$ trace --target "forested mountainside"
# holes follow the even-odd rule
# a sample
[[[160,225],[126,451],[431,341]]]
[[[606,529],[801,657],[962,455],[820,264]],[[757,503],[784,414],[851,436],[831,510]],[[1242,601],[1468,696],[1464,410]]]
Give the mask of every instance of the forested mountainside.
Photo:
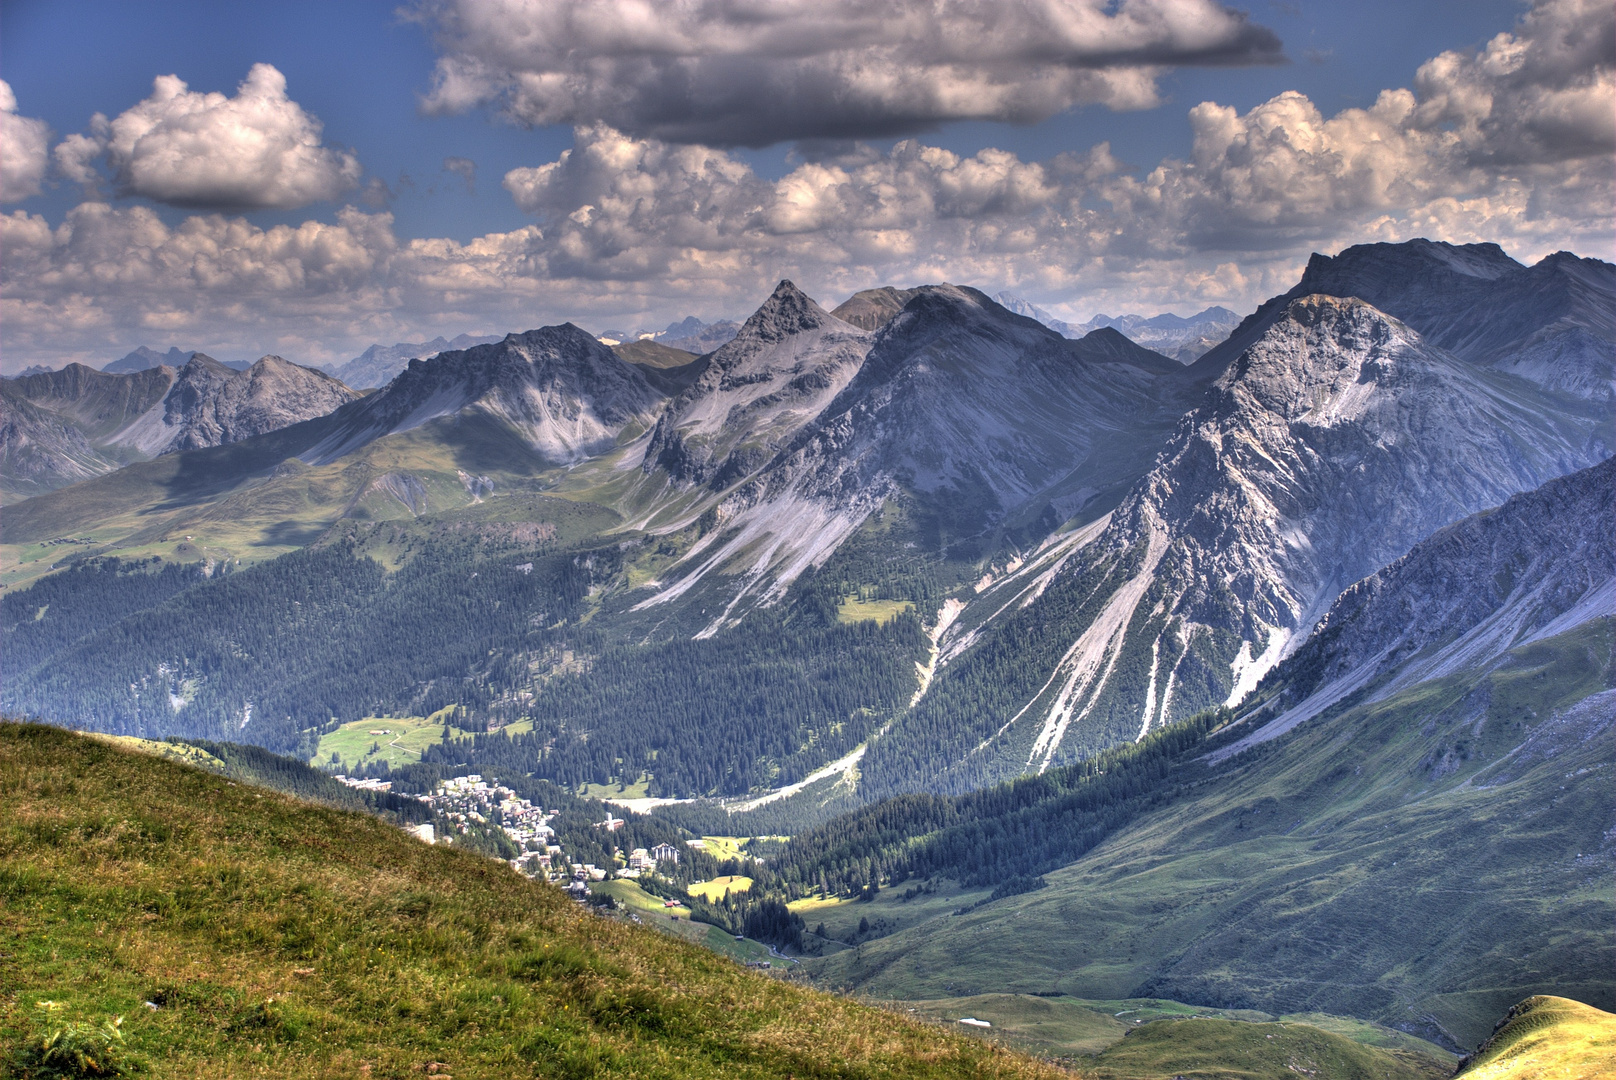
[[[1578,287],[1604,296],[1605,264],[1562,259],[1510,271],[1485,252],[1422,243],[1352,249],[1308,272],[1332,288],[1404,278],[1432,259],[1468,269],[1428,283],[1466,302],[1483,265],[1492,308],[1517,313],[1450,353],[1395,313],[1314,293],[1265,305],[1223,346],[1187,369],[1104,328],[1072,341],[966,287],[935,286],[861,294],[836,314],[784,282],[726,345],[686,364],[633,363],[574,326],[549,327],[412,362],[386,388],[307,420],[224,445],[160,455],[8,507],[4,523],[5,705],[116,731],[249,740],[305,753],[333,726],[384,713],[422,717],[453,703],[485,737],[432,750],[468,766],[486,760],[569,784],[613,781],[664,796],[757,796],[836,766],[788,806],[801,823],[895,791],[957,792],[1077,761],[1246,694],[1273,663],[1299,646],[1341,590],[1462,516],[1610,455],[1608,407],[1511,369],[1512,349],[1567,333],[1608,334],[1591,302],[1534,310],[1508,298],[1575,271]]]
[[[1616,671],[1612,667],[1616,463],[1606,461],[1445,529],[1341,597],[1317,638],[1278,668],[1239,710],[1213,710],[1080,764],[953,798],[912,794],[884,800],[797,835],[771,863],[783,895],[860,897],[862,924],[885,928],[821,962],[819,977],[889,996],[1061,991],[1083,997],[1165,997],[1278,1012],[1317,1009],[1368,1017],[1462,1048],[1481,1039],[1501,1003],[1555,988],[1606,1008],[1616,1002],[1610,971],[1616,837],[1609,829],[1610,738],[1616,719]],[[906,916],[911,900],[944,888],[960,898],[954,911]],[[1343,672],[1356,679],[1348,692],[1329,691]]]

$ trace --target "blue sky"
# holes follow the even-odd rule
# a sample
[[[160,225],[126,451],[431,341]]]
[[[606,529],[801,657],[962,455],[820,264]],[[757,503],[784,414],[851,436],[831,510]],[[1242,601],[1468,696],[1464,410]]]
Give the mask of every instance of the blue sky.
[[[1497,240],[1526,260],[1567,245],[1593,256],[1610,219],[1607,135],[1587,103],[1610,103],[1609,5],[1566,0],[1529,7],[1511,0],[1262,4],[1242,15],[1205,0],[1066,1],[1086,21],[1052,63],[1040,48],[1037,20],[1067,16],[1062,0],[996,4],[976,57],[969,18],[953,45],[926,44],[927,28],[895,34],[883,51],[850,56],[836,38],[854,24],[797,13],[780,32],[808,42],[793,59],[733,20],[660,24],[629,0],[530,5],[446,0],[407,12],[388,2],[246,4],[8,0],[0,10],[0,73],[51,159],[7,178],[8,257],[0,292],[8,328],[4,365],[115,356],[138,344],[205,347],[237,359],[271,350],[312,363],[342,358],[375,339],[514,329],[538,320],[633,328],[685,315],[744,315],[780,276],[793,276],[831,305],[855,287],[946,278],[1021,293],[1069,318],[1122,310],[1191,312],[1214,302],[1242,309],[1283,288],[1311,250],[1413,235]],[[212,187],[160,174],[161,154],[119,153],[114,135],[82,151],[76,183],[56,148],[102,113],[116,125],[152,94],[154,77],[176,75],[193,95],[234,97],[256,64],[284,78],[280,123],[324,126],[275,190],[226,174]],[[688,35],[680,70],[736,88],[668,105],[665,81],[639,77],[667,60],[609,23],[649,19],[649,35]],[[881,62],[920,89],[873,97],[839,118],[841,140],[797,142]],[[973,65],[1003,105],[973,105],[958,73]],[[523,80],[560,71],[584,89],[523,95]],[[1412,96],[1359,125],[1341,119],[1404,87]],[[1553,100],[1553,116],[1539,123],[1509,103]],[[757,71],[806,64],[786,90]],[[475,186],[443,166],[448,157],[475,162]],[[556,57],[596,49],[584,77]],[[161,242],[138,239],[152,214],[171,235]],[[184,233],[210,233],[203,269]],[[228,174],[231,147],[201,158]],[[888,11],[894,26],[906,3],[843,6]],[[709,220],[696,228],[688,207],[706,201]],[[1490,98],[1490,113],[1473,116],[1477,86]],[[196,149],[217,127],[188,135],[184,154]],[[1018,84],[1017,63],[1043,75]],[[174,122],[155,105],[148,126]],[[1314,130],[1341,120],[1323,144]]]

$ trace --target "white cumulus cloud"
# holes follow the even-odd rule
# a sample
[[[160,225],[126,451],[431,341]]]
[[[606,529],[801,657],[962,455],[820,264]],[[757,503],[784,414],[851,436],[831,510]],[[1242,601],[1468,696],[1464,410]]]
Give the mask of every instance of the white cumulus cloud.
[[[157,76],[150,96],[110,121],[98,114],[92,121],[90,133],[71,136],[56,147],[57,168],[71,180],[92,184],[98,179],[92,163],[103,155],[121,191],[173,205],[239,209],[289,209],[339,197],[357,186],[362,169],[354,155],[322,144],[322,123],[286,95],[286,78],[270,64],[254,64],[234,97],[193,91],[175,75]]]
[[[762,4],[742,0],[666,3],[655,0],[423,0],[416,15],[436,28],[442,54],[425,107],[433,111],[456,111],[495,101],[514,120],[531,125],[604,123],[628,133],[670,142],[757,146],[795,139],[876,137],[925,130],[955,119],[1037,121],[1077,105],[1102,104],[1123,110],[1157,104],[1156,75],[1169,66],[1271,63],[1282,61],[1281,44],[1272,32],[1214,0],[783,0]]]
[[[172,227],[146,208],[82,204],[59,226],[20,211],[0,219],[0,308],[10,366],[79,355],[105,361],[152,337],[243,356],[273,351],[305,362],[346,358],[373,341],[419,340],[439,332],[514,330],[571,319],[587,326],[656,326],[688,313],[743,315],[787,276],[829,305],[866,286],[950,281],[1017,292],[1069,319],[1102,312],[1182,310],[1218,303],[1244,310],[1293,285],[1310,252],[1422,236],[1455,242],[1495,241],[1526,261],[1563,249],[1610,259],[1610,209],[1616,202],[1609,137],[1576,106],[1588,88],[1609,85],[1613,63],[1567,27],[1601,28],[1607,17],[1572,0],[1548,0],[1474,54],[1445,54],[1422,67],[1411,88],[1385,90],[1371,106],[1326,113],[1302,93],[1283,93],[1246,111],[1206,101],[1190,110],[1191,152],[1136,176],[1102,145],[1036,162],[996,148],[966,155],[913,140],[800,162],[781,178],[762,177],[736,152],[633,135],[600,122],[576,127],[573,147],[552,161],[508,171],[503,185],[532,224],[470,240],[398,238],[389,214],[342,210],[334,222],[263,228],[224,215],[195,215]]]
[[[48,166],[47,148],[50,136],[49,126],[43,120],[19,115],[16,97],[9,83],[0,79],[0,202],[15,202],[38,194]]]

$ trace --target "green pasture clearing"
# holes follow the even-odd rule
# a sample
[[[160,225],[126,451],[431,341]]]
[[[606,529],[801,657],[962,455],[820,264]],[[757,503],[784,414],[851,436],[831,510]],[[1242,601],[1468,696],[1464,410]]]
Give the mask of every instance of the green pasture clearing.
[[[688,894],[713,902],[719,901],[729,892],[746,892],[751,888],[753,878],[737,875],[724,875],[705,882],[692,883],[688,887]]]
[[[599,784],[587,783],[580,786],[576,793],[583,798],[606,800],[611,799],[639,799],[649,797],[650,776],[644,774],[632,784]]]
[[[825,927],[824,940],[846,944],[859,944],[892,935],[934,919],[952,918],[954,912],[972,907],[992,893],[988,888],[963,888],[953,881],[939,879],[931,882],[915,881],[882,889],[873,900],[815,896],[792,902],[787,906],[803,918],[809,931],[816,933],[820,924]],[[975,970],[966,970],[959,985],[973,985],[976,975]],[[862,935],[858,929],[862,922],[869,926]],[[904,894],[912,888],[914,893],[906,900]],[[946,996],[951,983],[940,996]]]
[[[784,963],[771,954],[767,946],[750,939],[738,939],[721,928],[690,919],[690,908],[683,906],[667,909],[662,898],[646,892],[634,880],[615,879],[607,881],[592,883],[590,887],[593,893],[612,895],[627,913],[639,916],[641,923],[740,962],[770,961],[778,965]]]
[[[837,618],[842,623],[854,623],[864,621],[875,621],[881,624],[889,622],[905,611],[913,610],[914,606],[913,601],[879,600],[865,600],[854,596],[843,600],[837,608]]]
[[[704,836],[700,839],[710,855],[722,861],[733,859],[747,858],[740,848],[751,838],[743,836]]]
[[[1278,1019],[1258,1011],[1218,1009],[1159,999],[1102,1000],[1014,994],[985,994],[972,996],[899,1003],[909,1012],[949,1024],[968,1017],[991,1022],[992,1028],[961,1027],[1026,1051],[1077,1060],[1080,1071],[1107,1077],[1238,1076],[1246,1058],[1258,1069],[1252,1076],[1270,1076],[1261,1066],[1276,1039],[1288,1054],[1299,1041],[1312,1048],[1312,1056],[1328,1063],[1319,1076],[1447,1077],[1452,1071],[1455,1056],[1429,1042],[1375,1024],[1322,1014]],[[1213,1021],[1211,1026],[1151,1030],[1151,1037],[1136,1045],[1132,1040],[1152,1022],[1191,1019]],[[1148,1053],[1138,1054],[1135,1046],[1153,1045]],[[1312,1034],[1312,1028],[1330,1034],[1326,1040]],[[1373,1048],[1377,1053],[1363,1055],[1357,1047]],[[1362,1072],[1370,1064],[1384,1072]],[[1128,1038],[1125,1049],[1111,1052]],[[1337,1039],[1357,1045],[1344,1048]]]
[[[1308,1024],[1259,1023],[1204,1017],[1164,1018],[1141,1024],[1094,1058],[1085,1071],[1095,1080],[1156,1080],[1163,1077],[1192,1076],[1199,1080],[1295,1080],[1299,1076],[1333,1080],[1443,1080],[1451,1074],[1451,1061],[1400,1051],[1370,1047]]]
[[[312,764],[324,767],[336,754],[344,767],[349,769],[384,760],[394,767],[420,760],[427,747],[441,741],[446,730],[451,739],[465,736],[467,732],[446,723],[454,707],[449,707],[429,717],[373,717],[348,723],[321,737]]]

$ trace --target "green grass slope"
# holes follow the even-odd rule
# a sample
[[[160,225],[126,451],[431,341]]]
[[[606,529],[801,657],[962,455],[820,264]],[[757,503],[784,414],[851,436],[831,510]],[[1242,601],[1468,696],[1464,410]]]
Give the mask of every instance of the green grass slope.
[[[1254,1011],[1209,1009],[1156,999],[1098,1001],[1060,996],[989,994],[906,1003],[912,1012],[949,1023],[969,1017],[992,1023],[992,1028],[972,1030],[1017,1048],[1072,1061],[1083,1071],[1156,1077],[1214,1069],[1217,1075],[1264,1075],[1276,1049],[1289,1052],[1306,1046],[1307,1056],[1296,1060],[1330,1078],[1355,1076],[1448,1078],[1453,1072],[1454,1056],[1427,1042],[1375,1025],[1317,1014],[1278,1018]],[[1155,1026],[1154,1021],[1195,1020],[1196,1024]],[[1150,1037],[1133,1041],[1148,1028]]]
[[[1296,1076],[1328,1077],[1332,1080],[1438,1080],[1449,1073],[1437,1060],[1370,1048],[1310,1025],[1290,1023],[1247,1023],[1202,1017],[1157,1020],[1138,1027],[1098,1056],[1089,1071],[1096,1080],[1146,1080],[1181,1076],[1188,1080],[1293,1080]]]
[[[1370,1019],[1460,1049],[1475,1046],[1509,1005],[1533,993],[1562,993],[1604,1008],[1616,1005],[1616,917],[1609,793],[1613,770],[1612,619],[1606,618],[1515,652],[1496,670],[1419,685],[1386,701],[1357,705],[1236,759],[1168,805],[1132,822],[1077,862],[1044,875],[1047,887],[916,921],[905,917],[905,893],[894,888],[857,907],[858,918],[903,929],[808,963],[817,977],[833,985],[909,1000],[994,992],[1063,993],[1092,998],[1156,997],[1277,1014],[1320,1012]]]
[[[1470,1080],[1535,1080],[1548,1077],[1607,1078],[1616,1076],[1616,1016],[1576,1001],[1550,996],[1535,996],[1517,1004],[1500,1020],[1492,1036],[1462,1063],[1457,1075]]]
[[[586,913],[550,887],[528,882],[495,861],[420,843],[378,819],[309,804],[180,764],[48,727],[0,723],[0,1031],[16,1071],[41,1032],[73,1022],[94,1027],[122,1016],[122,1041],[150,1075],[177,1077],[637,1076],[646,1077],[1029,1077],[1057,1075],[1050,1067],[994,1046],[747,971],[729,960],[649,930]]]

